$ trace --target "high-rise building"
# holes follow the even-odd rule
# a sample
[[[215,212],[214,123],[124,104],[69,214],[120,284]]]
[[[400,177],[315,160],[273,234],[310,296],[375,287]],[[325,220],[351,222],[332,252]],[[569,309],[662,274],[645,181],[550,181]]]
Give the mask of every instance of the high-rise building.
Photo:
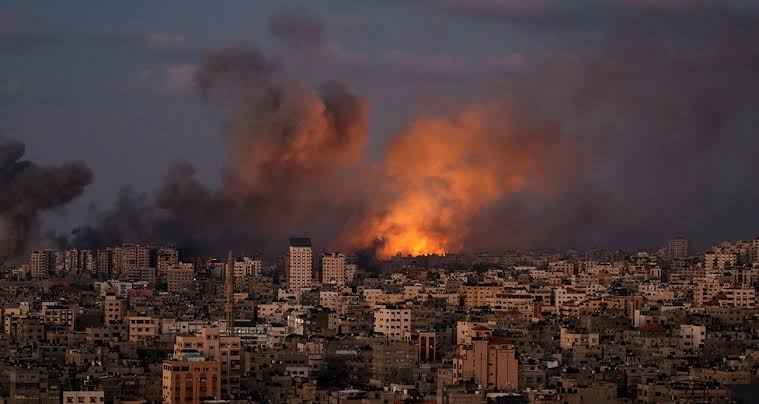
[[[478,338],[473,338],[470,344],[458,344],[454,358],[453,369],[454,382],[472,381],[489,389],[496,389],[502,391],[516,390],[518,383],[518,365],[513,345],[508,344],[502,337],[494,336],[486,336]]]
[[[52,250],[36,250],[31,252],[29,264],[31,276],[33,280],[40,280],[49,278],[51,273],[55,270],[56,264],[56,253]]]
[[[676,237],[676,238],[669,240],[667,246],[667,252],[670,259],[683,259],[689,257],[689,242],[686,238],[682,237]]]
[[[242,260],[236,260],[234,264],[234,275],[236,279],[243,279],[253,277],[257,277],[261,276],[262,265],[262,261],[260,259],[256,259],[249,257],[243,257]]]
[[[181,263],[167,270],[167,282],[168,292],[173,293],[180,293],[188,290],[195,278],[194,273],[193,265],[188,263]]]
[[[756,237],[756,238],[750,241],[749,256],[751,264],[752,263],[759,262],[759,237]]]
[[[226,398],[231,398],[240,390],[241,351],[241,337],[227,333],[218,327],[206,327],[192,335],[177,335],[175,338],[173,358],[180,359],[189,352],[195,352],[210,360],[221,362],[222,396]]]
[[[107,248],[96,251],[96,272],[99,277],[104,278],[109,278],[114,271],[114,248]]]
[[[72,272],[79,273],[85,272],[92,273],[95,267],[92,252],[88,250],[71,249],[64,252],[64,272],[68,273]]]
[[[286,259],[286,268],[287,289],[293,291],[297,291],[303,288],[309,288],[312,284],[313,258],[310,238],[291,238],[288,253]]]
[[[225,303],[226,323],[227,331],[234,333],[234,283],[235,275],[234,270],[235,260],[231,249],[228,255],[225,270]]]
[[[150,268],[150,247],[131,244],[126,244],[114,249],[114,273],[122,279],[129,276],[129,270],[141,272],[143,268]]]
[[[378,309],[375,313],[374,322],[374,332],[385,335],[388,340],[395,341],[402,341],[404,331],[410,331],[411,325],[411,309],[402,306],[392,305],[388,305]]]
[[[327,284],[331,284],[339,286],[344,286],[346,283],[346,269],[345,256],[340,253],[330,253],[322,255],[322,283]]]
[[[156,251],[156,264],[158,279],[165,280],[168,274],[169,269],[175,267],[179,263],[178,250],[172,247],[158,247]]]
[[[198,404],[210,400],[221,400],[221,378],[220,365],[218,361],[207,360],[198,354],[193,355],[186,355],[180,360],[171,360],[163,362],[162,401],[169,404]]]

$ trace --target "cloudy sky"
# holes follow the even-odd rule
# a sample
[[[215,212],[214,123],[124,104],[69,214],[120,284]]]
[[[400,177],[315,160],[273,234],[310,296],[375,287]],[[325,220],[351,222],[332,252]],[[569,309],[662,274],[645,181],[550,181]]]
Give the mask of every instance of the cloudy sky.
[[[681,233],[704,245],[722,239],[749,238],[759,234],[759,171],[756,167],[759,72],[759,32],[756,7],[749,0],[701,1],[669,0],[449,0],[199,1],[6,1],[0,4],[0,132],[27,145],[25,158],[43,165],[82,160],[94,171],[93,183],[73,202],[44,212],[45,227],[65,232],[110,209],[125,185],[153,196],[162,186],[167,171],[178,159],[191,163],[198,181],[215,190],[230,169],[229,111],[202,97],[196,76],[207,53],[231,47],[258,50],[280,75],[317,89],[321,82],[338,80],[367,102],[367,144],[359,151],[366,164],[392,164],[394,144],[404,143],[408,149],[423,150],[426,144],[392,141],[426,124],[413,124],[426,117],[465,122],[470,110],[484,111],[484,136],[476,132],[468,141],[490,144],[492,133],[513,124],[500,122],[502,104],[520,120],[544,123],[558,137],[531,147],[532,138],[492,143],[493,148],[510,147],[533,157],[521,170],[517,185],[464,190],[482,202],[474,204],[453,198],[435,209],[453,206],[466,217],[455,217],[441,230],[467,233],[443,246],[459,248],[529,246],[647,246]],[[388,216],[410,196],[396,190],[385,209],[378,228],[398,227]],[[478,149],[460,158],[520,158]],[[478,176],[508,172],[490,168],[468,172]],[[457,135],[435,137],[456,147]],[[390,174],[410,187],[420,181]],[[551,167],[532,171],[531,165]]]

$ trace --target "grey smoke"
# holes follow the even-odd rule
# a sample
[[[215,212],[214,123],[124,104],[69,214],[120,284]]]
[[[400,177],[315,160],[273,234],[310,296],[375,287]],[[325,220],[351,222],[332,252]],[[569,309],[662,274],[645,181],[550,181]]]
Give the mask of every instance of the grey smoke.
[[[25,153],[25,145],[17,141],[0,139],[0,262],[16,257],[27,251],[39,235],[39,215],[42,211],[59,207],[64,205],[81,194],[92,181],[92,174],[88,167],[82,162],[65,163],[59,166],[40,166],[30,161],[22,160]]]

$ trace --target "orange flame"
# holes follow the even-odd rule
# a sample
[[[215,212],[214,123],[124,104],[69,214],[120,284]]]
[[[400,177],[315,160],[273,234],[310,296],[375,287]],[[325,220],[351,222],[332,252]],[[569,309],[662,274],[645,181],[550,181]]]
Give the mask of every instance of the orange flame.
[[[415,255],[446,252],[461,249],[463,239],[470,230],[472,217],[484,206],[499,199],[507,192],[514,192],[525,188],[531,169],[537,166],[530,145],[525,145],[520,136],[511,136],[509,127],[493,127],[491,106],[481,105],[467,110],[454,119],[444,118],[428,118],[417,120],[407,130],[396,137],[387,150],[385,164],[386,174],[392,179],[391,186],[396,197],[382,214],[369,220],[362,233],[382,242],[378,255],[384,259],[398,253]]]

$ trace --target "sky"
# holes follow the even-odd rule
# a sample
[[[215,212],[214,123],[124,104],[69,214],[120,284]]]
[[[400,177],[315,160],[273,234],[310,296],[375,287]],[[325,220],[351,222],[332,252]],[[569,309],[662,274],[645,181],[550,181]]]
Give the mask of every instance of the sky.
[[[146,195],[147,203],[166,190],[176,160],[192,166],[192,185],[202,185],[215,204],[236,212],[232,233],[257,245],[268,234],[278,242],[287,233],[308,233],[324,245],[339,247],[382,240],[384,253],[520,247],[645,247],[682,233],[702,247],[723,239],[754,238],[759,232],[759,181],[754,158],[757,149],[757,103],[753,98],[759,79],[759,43],[756,6],[749,1],[619,0],[485,0],[163,1],[0,1],[0,134],[26,145],[25,158],[43,166],[82,160],[94,175],[80,196],[39,209],[41,230],[65,233],[84,224],[98,228],[127,186]],[[366,114],[345,122],[359,126],[355,149],[313,148],[339,165],[311,160],[270,172],[246,165],[248,159],[262,164],[276,160],[254,157],[271,145],[260,133],[265,114],[226,88],[227,80],[257,96],[262,87],[285,98],[302,94],[330,99],[319,92],[323,82],[339,81],[366,106]],[[245,211],[265,193],[284,200],[300,198],[307,206],[320,206],[308,216],[272,225]],[[263,174],[305,191],[313,181],[330,185],[338,196],[297,196],[253,178]],[[256,53],[262,55],[274,78],[252,78],[246,69]],[[296,216],[306,205],[294,204],[289,208],[255,207],[274,216]],[[208,72],[210,96],[199,89],[198,74]],[[212,65],[225,57],[237,67],[213,71]],[[198,223],[180,231],[204,233],[209,225]],[[304,90],[279,89],[281,83],[303,83]],[[235,207],[222,202],[234,189]],[[299,97],[293,115],[299,115],[304,102]],[[197,243],[229,243],[200,237]],[[246,232],[245,226],[277,229]]]

